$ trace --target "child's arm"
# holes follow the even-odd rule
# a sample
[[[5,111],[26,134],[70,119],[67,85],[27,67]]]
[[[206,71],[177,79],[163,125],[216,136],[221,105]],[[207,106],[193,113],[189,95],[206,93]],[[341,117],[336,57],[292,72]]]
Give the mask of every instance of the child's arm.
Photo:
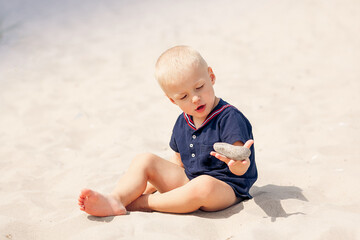
[[[183,167],[183,162],[182,164],[181,158],[179,153],[175,152],[173,156],[169,161],[182,167]],[[155,192],[156,192],[156,188],[150,183],[148,181],[147,185],[146,190],[145,188],[144,194],[151,194]]]
[[[241,175],[245,174],[248,169],[250,165],[250,161],[249,158],[242,160],[238,161],[236,160],[230,159],[216,152],[213,151],[209,154],[211,155],[226,163],[233,174],[241,176]],[[243,146],[248,148],[252,147],[250,146],[255,142],[252,140],[248,140],[245,144],[239,141],[234,143],[233,145],[238,146]]]

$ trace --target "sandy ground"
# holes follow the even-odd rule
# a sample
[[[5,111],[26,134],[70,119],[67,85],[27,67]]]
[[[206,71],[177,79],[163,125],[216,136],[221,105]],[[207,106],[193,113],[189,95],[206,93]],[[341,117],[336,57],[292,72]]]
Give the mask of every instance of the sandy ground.
[[[234,0],[216,1],[70,1],[40,0],[34,1],[0,0],[0,239],[202,239],[206,240],[245,239],[360,239],[360,196],[359,192],[360,146],[360,2],[355,0],[305,1],[238,1]],[[168,144],[173,124],[180,111],[165,98],[153,77],[154,64],[159,54],[167,48],[179,44],[188,44],[199,50],[213,68],[217,77],[215,89],[218,96],[238,107],[252,122],[255,139],[259,178],[252,190],[253,199],[217,213],[197,212],[185,215],[134,212],[126,216],[102,218],[91,217],[77,209],[77,197],[81,188],[90,187],[105,193],[111,190],[136,154],[149,151],[167,158],[172,154]]]

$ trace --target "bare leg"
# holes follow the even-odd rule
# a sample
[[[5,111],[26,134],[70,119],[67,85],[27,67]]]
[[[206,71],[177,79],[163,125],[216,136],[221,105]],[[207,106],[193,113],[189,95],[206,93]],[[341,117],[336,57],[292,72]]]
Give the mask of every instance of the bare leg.
[[[113,192],[107,196],[88,189],[84,189],[79,196],[79,204],[81,210],[95,216],[100,216],[121,215],[126,213],[126,209],[124,212],[124,206],[126,206],[142,195],[146,187],[148,180],[157,189],[161,192],[165,192],[181,186],[185,184],[189,181],[182,167],[168,161],[152,154],[144,154],[136,157],[132,163],[128,170],[120,180]]]
[[[229,185],[210,176],[202,175],[192,180],[184,186],[178,188],[162,194],[144,195],[140,197],[126,208],[130,211],[155,211],[177,213],[186,213],[195,211],[199,209],[207,211],[215,211],[224,209],[236,203],[237,199],[233,190]]]
[[[157,190],[152,184],[148,182],[147,185],[147,186],[143,194],[151,194],[157,191]]]

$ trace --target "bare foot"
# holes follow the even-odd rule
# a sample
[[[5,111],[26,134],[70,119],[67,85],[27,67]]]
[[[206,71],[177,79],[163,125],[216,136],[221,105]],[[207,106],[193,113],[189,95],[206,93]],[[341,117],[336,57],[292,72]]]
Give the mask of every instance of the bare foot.
[[[101,217],[119,215],[123,215],[127,212],[124,206],[118,200],[111,196],[106,196],[94,191],[87,189],[83,189],[78,199],[78,205],[80,206],[80,210],[84,211],[89,214],[95,216]]]

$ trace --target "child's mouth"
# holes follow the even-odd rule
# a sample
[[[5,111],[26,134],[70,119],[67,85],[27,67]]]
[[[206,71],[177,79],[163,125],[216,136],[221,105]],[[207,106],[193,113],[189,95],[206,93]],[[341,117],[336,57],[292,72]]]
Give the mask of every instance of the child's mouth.
[[[204,111],[205,110],[205,106],[207,105],[200,105],[200,106],[196,108],[196,112],[199,112],[200,113]]]

